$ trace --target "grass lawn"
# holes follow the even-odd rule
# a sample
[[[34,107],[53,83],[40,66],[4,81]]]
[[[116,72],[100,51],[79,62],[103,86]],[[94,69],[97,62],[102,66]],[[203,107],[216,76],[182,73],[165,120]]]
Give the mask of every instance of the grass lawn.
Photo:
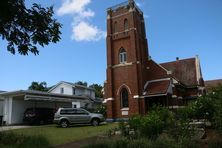
[[[74,126],[67,128],[61,128],[56,125],[48,125],[30,128],[25,129],[21,129],[13,130],[12,132],[16,134],[21,134],[25,136],[36,136],[40,135],[43,136],[49,141],[50,145],[54,146],[56,145],[63,144],[90,137],[99,135],[104,134],[110,129],[117,127],[117,124],[115,123],[111,123],[113,124],[108,124],[97,126],[96,127],[87,125],[79,126]]]

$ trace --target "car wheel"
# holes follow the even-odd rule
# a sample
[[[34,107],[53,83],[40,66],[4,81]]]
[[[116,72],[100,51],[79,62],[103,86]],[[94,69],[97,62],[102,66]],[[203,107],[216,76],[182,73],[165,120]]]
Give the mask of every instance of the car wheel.
[[[99,124],[99,119],[93,119],[91,123],[92,123],[93,126],[98,126]]]
[[[60,126],[63,128],[67,128],[69,126],[69,122],[67,120],[63,120],[60,122]]]

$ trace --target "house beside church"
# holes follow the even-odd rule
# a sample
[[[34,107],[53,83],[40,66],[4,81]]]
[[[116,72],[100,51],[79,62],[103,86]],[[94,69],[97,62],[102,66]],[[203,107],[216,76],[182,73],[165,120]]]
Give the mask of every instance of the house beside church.
[[[136,114],[146,114],[154,104],[162,105],[172,109],[178,108],[185,105],[190,101],[205,93],[204,83],[201,70],[200,61],[198,56],[186,59],[181,59],[177,58],[175,61],[164,63],[157,63],[152,59],[150,58],[147,41],[143,13],[133,0],[128,0],[128,1],[117,5],[107,9],[107,78],[105,82],[105,88],[104,101],[107,105],[107,120],[112,121],[129,117]]]
[[[18,124],[22,124],[23,123],[23,119],[24,113],[27,108],[51,108],[56,110],[60,107],[79,108],[81,107],[90,109],[93,108],[102,103],[100,99],[95,97],[95,89],[84,86],[62,81],[52,87],[48,92],[29,90],[21,90],[5,92],[0,92],[0,116],[3,116],[3,123],[6,125]]]

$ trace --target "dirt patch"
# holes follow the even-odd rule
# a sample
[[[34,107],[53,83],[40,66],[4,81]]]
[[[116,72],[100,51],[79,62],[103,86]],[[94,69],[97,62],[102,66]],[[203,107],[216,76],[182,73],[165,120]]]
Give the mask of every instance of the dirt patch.
[[[93,136],[95,137],[91,137],[84,139],[73,142],[68,143],[56,146],[54,147],[57,148],[80,148],[82,147],[98,141],[107,137],[99,136]]]
[[[219,141],[222,140],[222,135],[219,135],[215,130],[211,129],[206,129],[206,137],[205,138],[198,141],[198,143],[199,143],[201,148],[208,148],[208,144],[212,141],[217,140]]]

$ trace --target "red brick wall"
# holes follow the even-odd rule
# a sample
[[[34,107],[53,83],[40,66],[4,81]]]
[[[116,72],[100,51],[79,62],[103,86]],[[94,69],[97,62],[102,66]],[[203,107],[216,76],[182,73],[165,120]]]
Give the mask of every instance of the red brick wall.
[[[105,90],[107,91],[105,95],[106,99],[109,98],[113,98],[113,101],[108,101],[107,106],[107,114],[108,118],[114,118],[129,117],[127,116],[122,116],[121,105],[120,92],[123,87],[127,88],[129,95],[129,116],[136,114],[140,112],[144,112],[144,108],[145,108],[143,99],[139,98],[133,98],[137,95],[141,96],[147,75],[145,70],[148,54],[147,41],[145,35],[144,24],[142,15],[138,11],[130,12],[128,8],[124,7],[115,11],[108,11],[110,19],[107,20],[107,73],[107,81]],[[119,66],[119,51],[122,47],[127,51],[127,63],[130,65]],[[129,29],[130,30],[124,31],[124,20],[128,19]],[[117,23],[117,33],[113,33],[113,26],[116,21]]]

